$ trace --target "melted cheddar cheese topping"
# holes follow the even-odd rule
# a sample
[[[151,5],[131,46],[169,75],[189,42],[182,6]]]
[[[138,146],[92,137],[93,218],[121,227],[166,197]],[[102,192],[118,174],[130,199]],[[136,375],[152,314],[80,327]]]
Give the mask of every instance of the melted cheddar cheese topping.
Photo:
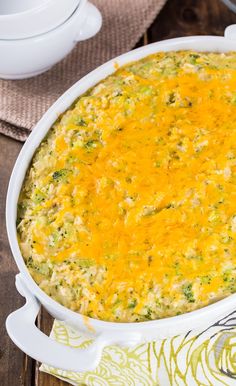
[[[28,172],[19,198],[17,227],[20,247],[28,268],[34,279],[45,292],[64,305],[87,316],[110,321],[130,322],[161,318],[184,313],[205,306],[236,291],[236,53],[219,54],[184,51],[180,52],[159,53],[122,67],[78,99],[68,111],[63,114],[53,126],[35,154]]]

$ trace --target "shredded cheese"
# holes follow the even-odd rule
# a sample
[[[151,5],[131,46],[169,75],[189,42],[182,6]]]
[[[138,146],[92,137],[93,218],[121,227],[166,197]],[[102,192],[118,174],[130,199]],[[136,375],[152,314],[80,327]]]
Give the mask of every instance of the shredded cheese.
[[[236,54],[201,53],[183,51],[156,54],[121,68],[77,100],[71,108],[59,118],[37,151],[27,174],[19,200],[18,221],[19,243],[28,268],[39,285],[51,296],[63,304],[85,315],[105,320],[126,321],[139,321],[169,316],[194,310],[235,292],[236,286],[236,199]]]

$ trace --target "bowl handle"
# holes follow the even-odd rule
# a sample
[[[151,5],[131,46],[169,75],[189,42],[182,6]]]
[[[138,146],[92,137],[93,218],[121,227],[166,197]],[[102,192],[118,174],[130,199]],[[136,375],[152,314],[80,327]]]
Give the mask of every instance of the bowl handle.
[[[38,361],[63,370],[81,372],[94,370],[99,363],[101,359],[103,348],[107,345],[113,343],[124,344],[128,341],[131,343],[136,344],[140,342],[140,334],[136,334],[132,332],[127,334],[126,332],[122,333],[117,332],[108,332],[102,333],[95,338],[93,343],[88,348],[84,349],[70,347],[57,342],[40,331],[35,325],[35,321],[40,309],[40,304],[37,299],[33,296],[24,283],[19,274],[16,277],[16,286],[21,295],[26,298],[26,304],[21,308],[15,311],[9,315],[6,321],[7,332],[12,340],[20,349],[33,358]]]
[[[90,38],[97,34],[101,27],[102,23],[102,17],[100,12],[94,5],[89,2],[86,2],[84,12],[86,16],[80,30],[75,39],[77,42],[85,40]]]
[[[224,36],[226,39],[235,40],[236,40],[236,24],[231,24],[233,25],[230,25],[226,28],[224,32]]]

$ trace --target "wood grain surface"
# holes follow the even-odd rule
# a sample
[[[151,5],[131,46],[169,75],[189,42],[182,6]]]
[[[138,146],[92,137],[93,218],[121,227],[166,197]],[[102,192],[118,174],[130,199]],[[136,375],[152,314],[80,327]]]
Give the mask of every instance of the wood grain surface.
[[[22,144],[6,137],[0,135],[0,262],[1,266],[0,285],[0,386],[62,386],[67,384],[51,376],[39,372],[39,365],[33,360],[22,353],[11,341],[7,335],[5,328],[5,321],[6,317],[9,313],[22,305],[24,301],[15,289],[14,281],[14,277],[17,271],[15,264],[12,258],[7,239],[5,227],[5,199],[8,182],[14,162],[21,148]],[[164,39],[182,36],[197,35],[201,34],[222,35],[226,26],[230,24],[236,23],[236,15],[231,12],[220,0],[168,0],[163,9],[145,35],[138,44],[138,46]],[[47,333],[49,333],[52,323],[52,318],[47,314],[45,310],[42,310],[37,322],[41,329]]]

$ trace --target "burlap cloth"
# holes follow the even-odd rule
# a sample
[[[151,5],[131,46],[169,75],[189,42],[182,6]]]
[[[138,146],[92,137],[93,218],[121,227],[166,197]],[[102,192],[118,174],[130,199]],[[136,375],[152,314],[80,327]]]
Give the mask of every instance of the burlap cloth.
[[[30,79],[13,81],[0,80],[0,132],[21,141],[25,140],[35,124],[52,103],[68,88],[80,78],[87,73],[99,65],[112,58],[133,48],[153,21],[164,4],[166,0],[91,0],[99,9],[103,16],[103,23],[102,28],[96,36],[89,40],[78,43],[74,50],[62,61],[47,72],[41,75]]]

